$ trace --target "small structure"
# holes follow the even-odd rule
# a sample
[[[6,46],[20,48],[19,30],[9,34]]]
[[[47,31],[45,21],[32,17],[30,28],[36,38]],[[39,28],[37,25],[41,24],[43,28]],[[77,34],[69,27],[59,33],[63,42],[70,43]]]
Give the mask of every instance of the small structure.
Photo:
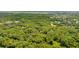
[[[5,24],[9,24],[14,23],[12,21],[9,21],[5,22]]]
[[[49,17],[52,19],[54,17]]]
[[[76,24],[79,24],[79,21],[76,21]]]
[[[52,27],[56,27],[56,24],[55,26],[52,22],[51,25]]]
[[[15,21],[14,23],[19,23],[19,21]]]
[[[72,20],[77,21],[79,19],[74,19]]]

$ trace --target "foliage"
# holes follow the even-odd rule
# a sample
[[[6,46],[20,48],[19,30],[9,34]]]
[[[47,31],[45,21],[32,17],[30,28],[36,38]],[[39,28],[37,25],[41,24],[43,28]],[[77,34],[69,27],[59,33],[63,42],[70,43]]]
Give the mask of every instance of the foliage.
[[[78,24],[79,20],[79,15],[77,14],[75,15],[74,13],[73,15],[71,14],[62,13],[61,15],[61,13],[57,14],[58,13],[50,14],[39,14],[23,13],[1,13],[0,16],[0,47],[7,48],[79,48],[79,22]]]

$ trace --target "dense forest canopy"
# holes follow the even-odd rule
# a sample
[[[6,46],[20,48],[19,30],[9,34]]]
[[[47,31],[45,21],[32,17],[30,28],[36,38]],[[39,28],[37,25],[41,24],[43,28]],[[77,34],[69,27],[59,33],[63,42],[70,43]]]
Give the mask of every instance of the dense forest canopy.
[[[79,12],[77,11],[26,11],[28,12],[24,11],[23,12],[21,11],[0,11],[0,47],[3,48],[79,48]]]

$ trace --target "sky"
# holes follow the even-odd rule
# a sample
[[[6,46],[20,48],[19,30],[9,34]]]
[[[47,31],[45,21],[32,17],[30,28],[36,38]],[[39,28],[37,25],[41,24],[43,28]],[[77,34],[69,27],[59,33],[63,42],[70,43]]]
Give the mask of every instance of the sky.
[[[0,0],[0,11],[79,11],[79,6],[78,8],[79,4],[79,0]]]

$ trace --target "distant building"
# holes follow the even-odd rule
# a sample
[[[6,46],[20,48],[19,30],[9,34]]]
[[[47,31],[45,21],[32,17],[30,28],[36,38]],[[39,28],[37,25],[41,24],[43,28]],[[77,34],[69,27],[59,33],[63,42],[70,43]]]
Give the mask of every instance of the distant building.
[[[12,21],[9,21],[5,22],[5,24],[10,24],[14,22]]]
[[[52,27],[56,27],[56,24],[55,26],[52,22],[51,25]]]
[[[19,23],[19,21],[15,21],[15,23]]]

